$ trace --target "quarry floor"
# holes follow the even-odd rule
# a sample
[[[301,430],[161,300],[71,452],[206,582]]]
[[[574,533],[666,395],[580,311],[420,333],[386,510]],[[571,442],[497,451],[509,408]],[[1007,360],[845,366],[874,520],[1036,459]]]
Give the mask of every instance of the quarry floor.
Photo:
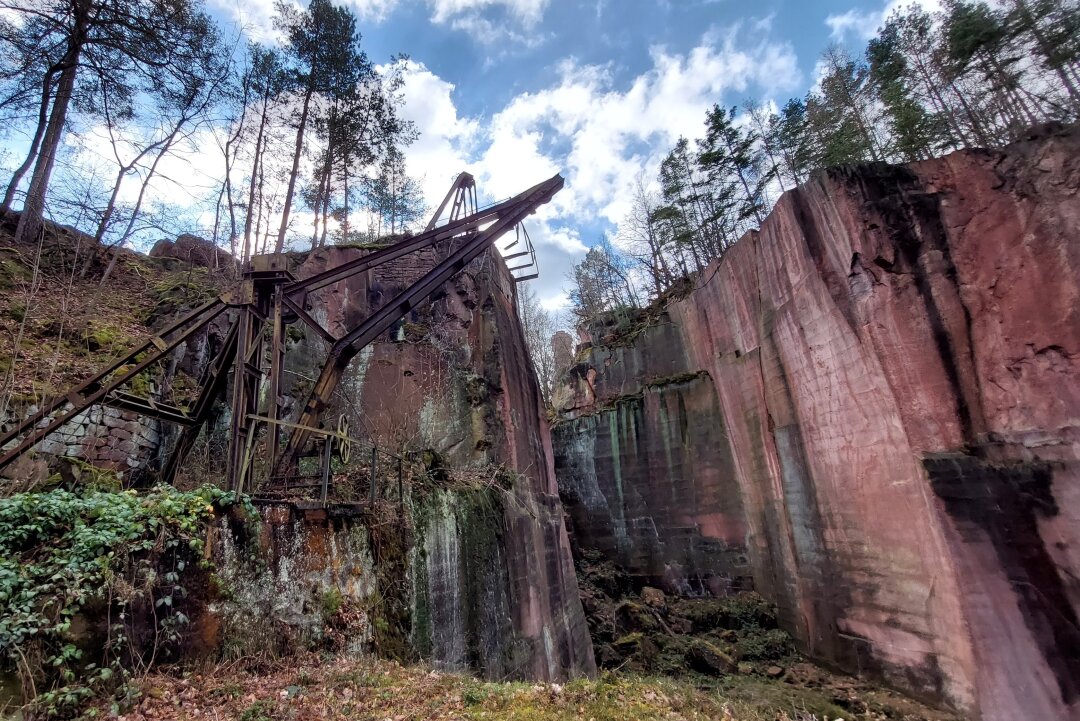
[[[258,721],[337,719],[391,721],[506,719],[513,721],[628,721],[634,719],[715,719],[723,721],[834,721],[841,719],[887,719],[945,721],[955,717],[925,708],[896,695],[841,677],[830,676],[808,664],[790,669],[782,680],[735,675],[707,682],[606,672],[594,680],[577,680],[565,684],[489,683],[470,677],[374,659],[311,654],[271,663],[236,662],[211,669],[150,675],[139,680],[133,706],[117,715],[104,706],[100,714],[123,721],[176,721],[191,719]]]

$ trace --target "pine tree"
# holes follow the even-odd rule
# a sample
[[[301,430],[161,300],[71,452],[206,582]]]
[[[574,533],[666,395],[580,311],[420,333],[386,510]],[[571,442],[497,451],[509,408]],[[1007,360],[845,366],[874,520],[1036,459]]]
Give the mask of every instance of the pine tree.
[[[247,211],[244,225],[242,259],[246,261],[256,250],[258,232],[255,224],[262,206],[258,192],[261,187],[260,179],[264,174],[262,170],[266,150],[271,100],[275,98],[283,92],[286,80],[280,55],[274,50],[252,44],[249,48],[251,59],[249,72],[252,97],[258,98],[259,119],[255,139],[248,190]]]
[[[427,209],[419,183],[407,174],[403,153],[395,147],[391,147],[380,164],[378,175],[368,181],[365,193],[367,206],[389,229],[391,235],[403,232],[425,216]]]
[[[695,163],[689,148],[689,140],[681,137],[660,165],[660,181],[663,204],[654,214],[654,219],[665,227],[667,234],[680,253],[689,254],[698,270],[702,269],[715,249],[721,247],[718,230],[712,223],[717,214],[714,207],[717,199],[710,190],[708,199],[702,191],[707,180],[699,177],[695,171]]]
[[[757,148],[757,138],[752,132],[739,127],[736,123],[735,108],[725,109],[716,104],[706,115],[706,136],[699,144],[698,165],[709,180],[709,188],[724,198],[733,198],[729,208],[733,213],[732,227],[742,229],[744,221],[753,220],[760,224],[764,221],[765,202],[762,192],[768,180],[760,170],[764,163],[761,152]],[[716,207],[718,212],[729,212],[727,204]]]
[[[805,100],[795,98],[789,100],[782,108],[771,124],[771,135],[783,158],[784,172],[793,186],[801,184],[815,167],[815,158],[817,154],[813,147],[813,140],[810,134]]]
[[[940,121],[919,102],[910,89],[908,63],[901,50],[898,24],[890,21],[882,28],[877,37],[870,40],[867,51],[871,79],[876,84],[879,96],[885,106],[890,130],[892,151],[902,160],[916,160],[930,157],[942,143]]]
[[[1030,37],[1032,46],[1041,64],[1052,72],[1060,82],[1071,102],[1074,116],[1080,111],[1080,4],[1073,0],[1007,0],[1006,5],[1010,11],[1007,21],[1016,35]]]
[[[952,64],[951,73],[957,78],[970,71],[976,72],[987,89],[985,102],[1000,129],[996,140],[1005,141],[1015,137],[1021,129],[1036,122],[1036,116],[1019,91],[1019,73],[1015,67],[1018,57],[1008,55],[1008,33],[1002,17],[988,6],[980,2],[972,3],[961,0],[951,0],[946,5],[945,28],[946,54]]]
[[[284,205],[275,245],[275,252],[281,252],[284,247],[306,136],[315,106],[321,101],[333,108],[334,103],[354,93],[361,84],[361,80],[376,72],[360,47],[361,36],[356,29],[356,17],[346,9],[334,6],[330,0],[313,0],[304,11],[283,2],[278,3],[279,26],[289,38],[286,53],[290,63],[288,70],[300,106],[291,166],[284,198]]]
[[[99,96],[92,89],[103,82],[117,109],[145,95],[182,97],[191,93],[192,85],[214,74],[224,55],[215,26],[194,0],[27,0],[8,5],[6,9],[20,20],[7,23],[6,32],[12,33],[1,46],[6,55],[32,48],[35,58],[20,60],[27,69],[42,73],[32,84],[41,89],[38,122],[27,157],[9,185],[8,203],[24,173],[33,168],[15,237],[21,239],[37,235],[41,230],[47,192],[74,100],[84,113],[100,113]]]
[[[820,83],[820,93],[809,95],[806,102],[808,122],[817,141],[819,165],[828,166],[871,159],[880,161],[881,153],[874,129],[875,121],[873,114],[874,99],[872,85],[869,81],[869,70],[866,65],[851,58],[836,46],[824,52],[823,59],[826,72]]]

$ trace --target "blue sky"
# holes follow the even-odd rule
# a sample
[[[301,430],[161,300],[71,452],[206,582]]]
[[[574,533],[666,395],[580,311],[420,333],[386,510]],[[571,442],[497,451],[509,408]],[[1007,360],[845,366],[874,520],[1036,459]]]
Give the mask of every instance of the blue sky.
[[[762,0],[753,3],[725,0],[343,0],[359,16],[364,48],[375,63],[384,63],[399,52],[411,57],[404,90],[404,113],[420,130],[420,138],[406,153],[410,173],[421,178],[428,203],[435,206],[458,171],[467,169],[477,177],[482,199],[504,198],[561,171],[568,181],[565,189],[527,223],[538,250],[541,277],[532,284],[547,308],[563,306],[568,268],[604,233],[614,234],[629,208],[629,197],[638,176],[653,182],[660,160],[680,135],[700,136],[706,110],[715,103],[735,105],[750,97],[782,104],[789,96],[802,96],[814,82],[816,60],[829,42],[841,42],[858,53],[885,13],[903,0]],[[210,11],[234,33],[241,30],[251,38],[273,43],[274,0],[205,0]],[[181,167],[164,174],[174,178],[201,178],[208,189],[224,171],[213,137],[193,140]],[[5,144],[17,157],[21,142],[10,136]],[[159,188],[161,196],[177,199],[177,189]],[[108,156],[98,139],[97,158]],[[937,0],[920,0],[924,6],[934,7]]]

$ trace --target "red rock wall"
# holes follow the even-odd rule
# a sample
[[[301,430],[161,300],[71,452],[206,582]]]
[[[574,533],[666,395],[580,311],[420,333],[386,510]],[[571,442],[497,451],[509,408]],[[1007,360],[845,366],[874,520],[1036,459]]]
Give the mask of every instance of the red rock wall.
[[[514,307],[515,286],[501,258],[493,251],[475,261],[445,286],[432,305],[422,305],[399,327],[371,345],[354,360],[324,417],[332,420],[345,413],[355,433],[391,451],[433,449],[442,454],[448,467],[492,469],[501,465],[516,472],[516,479],[503,498],[498,564],[505,573],[505,588],[484,588],[484,597],[475,596],[466,574],[449,573],[449,582],[470,614],[486,615],[484,631],[509,626],[513,638],[491,639],[490,647],[526,648],[525,658],[507,666],[499,659],[480,659],[480,670],[492,676],[520,675],[536,679],[557,680],[595,672],[595,663],[580,600],[553,465],[551,438],[535,374],[527,357],[523,334]],[[429,249],[319,290],[309,300],[310,311],[333,334],[340,336],[433,266],[437,251]],[[301,404],[306,396],[304,382],[326,355],[310,332],[286,357],[290,381],[285,389],[288,402]],[[310,254],[295,273],[302,278],[353,258],[363,251],[346,248],[327,248]],[[417,540],[435,552],[456,558],[466,538],[439,538],[447,524],[435,523],[430,538]],[[472,532],[458,522],[449,523],[461,537]]]
[[[1000,152],[968,151],[905,167],[869,166],[824,173],[782,198],[759,232],[748,235],[705,272],[689,297],[669,305],[659,323],[617,348],[599,336],[560,394],[565,420],[557,426],[557,464],[576,539],[602,534],[610,515],[592,513],[573,497],[581,478],[568,471],[586,453],[601,459],[628,436],[624,430],[580,438],[581,423],[609,424],[615,398],[641,392],[649,375],[707,372],[717,399],[711,448],[699,443],[682,449],[683,461],[719,468],[720,482],[707,481],[703,503],[684,511],[700,538],[738,547],[728,532],[742,522],[755,588],[779,604],[786,624],[809,653],[850,670],[877,674],[903,689],[989,719],[1080,718],[1080,521],[1080,133],[1052,132]],[[663,517],[666,485],[649,470],[620,479]],[[717,493],[735,486],[743,515],[710,525]],[[657,424],[659,416],[646,405],[640,423]]]

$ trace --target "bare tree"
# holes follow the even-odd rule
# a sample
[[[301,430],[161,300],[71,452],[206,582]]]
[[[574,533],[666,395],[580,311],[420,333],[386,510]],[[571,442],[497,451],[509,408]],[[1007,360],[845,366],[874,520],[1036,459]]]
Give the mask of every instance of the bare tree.
[[[660,206],[659,197],[647,188],[643,172],[635,178],[633,195],[631,199],[631,210],[619,225],[618,237],[619,245],[626,249],[634,264],[639,267],[648,279],[654,296],[659,296],[670,287],[675,278],[671,271],[666,255],[671,249],[655,218],[656,213]]]
[[[554,316],[543,308],[537,295],[528,283],[518,284],[517,303],[517,310],[524,334],[527,349],[537,377],[545,403],[550,404],[555,382],[555,361],[552,338],[557,328]]]
[[[31,144],[24,166],[33,170],[16,233],[17,240],[36,237],[42,225],[46,196],[72,102],[78,96],[86,112],[99,112],[92,100],[93,94],[84,92],[79,84],[89,75],[104,73],[115,96],[133,103],[144,94],[186,93],[192,78],[205,77],[206,69],[217,62],[222,52],[214,23],[189,0],[7,0],[0,7],[20,19],[7,27],[24,41],[11,46],[33,44],[40,56],[31,66],[40,69],[42,94],[35,137],[40,135],[40,142]],[[47,95],[50,104],[48,113],[42,112]]]

